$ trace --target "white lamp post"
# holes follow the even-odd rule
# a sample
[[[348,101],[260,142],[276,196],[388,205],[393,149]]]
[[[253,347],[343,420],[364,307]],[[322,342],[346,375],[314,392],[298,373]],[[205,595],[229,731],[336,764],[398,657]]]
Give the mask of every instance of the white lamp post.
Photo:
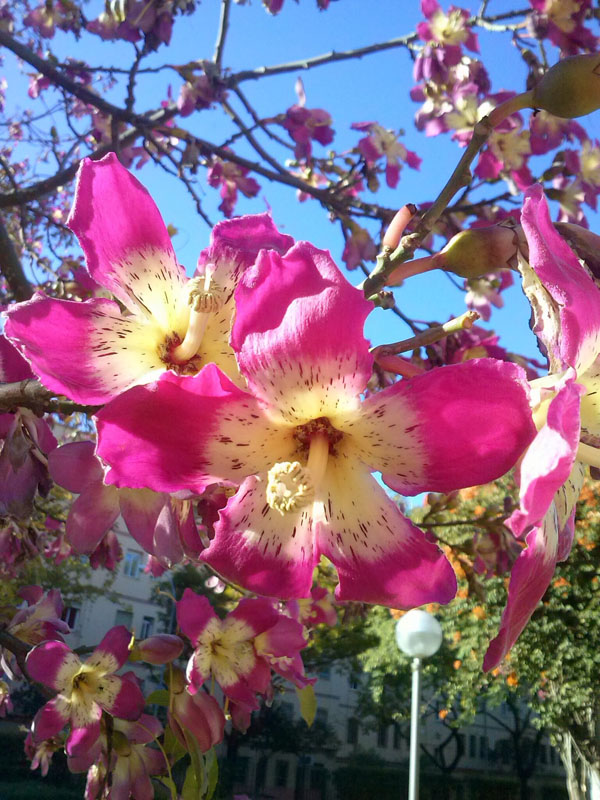
[[[410,744],[409,777],[409,793],[408,800],[418,800],[419,790],[419,742],[421,661],[437,652],[442,642],[442,629],[437,619],[425,611],[418,609],[412,609],[398,620],[395,631],[397,645],[402,652],[413,658],[412,665],[411,729]]]

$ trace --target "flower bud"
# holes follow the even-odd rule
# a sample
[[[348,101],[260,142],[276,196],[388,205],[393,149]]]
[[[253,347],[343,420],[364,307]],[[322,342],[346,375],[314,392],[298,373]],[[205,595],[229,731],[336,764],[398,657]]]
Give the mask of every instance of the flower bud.
[[[533,107],[542,109],[558,117],[573,118],[588,114],[600,107],[600,54],[583,54],[566,58],[551,67],[532,90],[532,103]]]
[[[135,643],[130,655],[130,659],[134,661],[140,660],[155,665],[162,665],[170,662],[177,658],[181,653],[183,649],[184,643],[178,636],[169,634],[157,634],[143,640]]]
[[[447,269],[464,278],[473,279],[497,270],[511,268],[517,253],[517,237],[514,229],[501,226],[491,226],[482,228],[472,228],[460,232],[453,237],[441,251],[438,266]]]

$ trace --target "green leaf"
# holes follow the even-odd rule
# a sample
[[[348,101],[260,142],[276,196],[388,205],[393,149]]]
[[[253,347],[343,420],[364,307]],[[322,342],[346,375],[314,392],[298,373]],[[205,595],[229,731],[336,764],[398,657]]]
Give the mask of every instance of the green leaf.
[[[188,766],[181,794],[182,800],[200,800],[200,795],[197,776],[193,763]]]
[[[313,724],[316,715],[317,703],[313,685],[308,685],[302,689],[296,688],[296,692],[299,699],[301,716],[309,727]]]
[[[154,690],[147,698],[146,701],[147,704],[155,704],[160,706],[169,707],[169,694],[168,690],[164,689]]]
[[[167,727],[165,731],[163,746],[172,763],[173,764],[180,760],[183,756],[187,754],[187,750],[180,742],[173,732],[171,728]]]
[[[215,749],[211,748],[204,756],[205,762],[205,767],[207,775],[207,780],[208,784],[206,794],[206,800],[210,800],[213,796],[217,786],[219,774],[219,767]]]

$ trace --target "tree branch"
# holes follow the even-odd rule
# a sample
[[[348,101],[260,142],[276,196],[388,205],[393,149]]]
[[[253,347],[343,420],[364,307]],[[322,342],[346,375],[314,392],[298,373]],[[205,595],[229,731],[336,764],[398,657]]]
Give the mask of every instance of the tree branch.
[[[33,290],[24,273],[21,263],[7,229],[1,216],[0,217],[0,270],[4,276],[16,300],[21,301],[29,299],[33,295]]]
[[[222,67],[222,61],[224,49],[229,23],[229,17],[231,2],[231,0],[221,0],[221,10],[218,33],[215,48],[215,52],[213,57],[213,61],[219,68],[220,71]]]
[[[79,404],[57,395],[46,388],[36,379],[31,379],[10,383],[0,383],[0,410],[6,412],[14,412],[18,407],[28,408],[38,414],[49,413],[56,413],[69,414],[77,412],[92,414],[99,410],[102,406],[91,406]]]

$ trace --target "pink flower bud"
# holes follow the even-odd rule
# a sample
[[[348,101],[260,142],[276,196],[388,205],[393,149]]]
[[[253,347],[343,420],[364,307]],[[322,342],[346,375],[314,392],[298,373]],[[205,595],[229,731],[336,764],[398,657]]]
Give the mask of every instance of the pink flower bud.
[[[547,71],[532,91],[532,105],[561,118],[573,118],[588,114],[600,108],[600,54],[581,54],[561,60]]]
[[[183,649],[184,643],[178,636],[169,634],[157,634],[136,643],[132,652],[133,660],[141,660],[154,665],[162,665],[170,662],[177,658],[181,653]]]

